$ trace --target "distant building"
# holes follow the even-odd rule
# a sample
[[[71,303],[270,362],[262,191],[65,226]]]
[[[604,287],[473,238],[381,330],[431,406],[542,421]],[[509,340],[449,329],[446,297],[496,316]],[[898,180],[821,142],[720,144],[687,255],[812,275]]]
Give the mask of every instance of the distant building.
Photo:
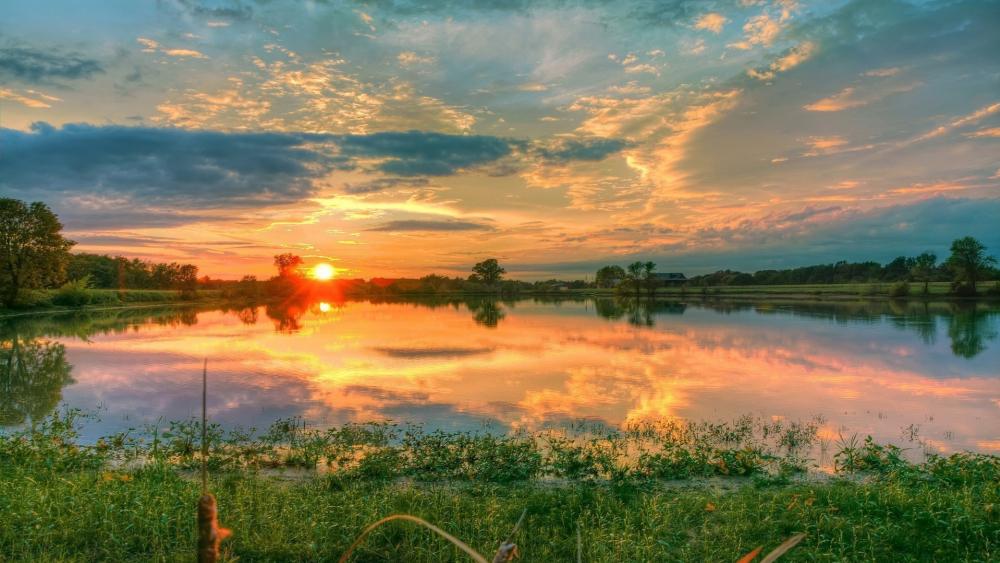
[[[683,273],[652,273],[651,278],[658,287],[681,285],[688,281],[686,277]]]

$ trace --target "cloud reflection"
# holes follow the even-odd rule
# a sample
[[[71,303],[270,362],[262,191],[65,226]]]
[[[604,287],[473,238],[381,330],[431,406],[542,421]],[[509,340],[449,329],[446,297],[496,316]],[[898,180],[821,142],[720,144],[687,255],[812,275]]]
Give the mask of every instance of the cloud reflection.
[[[997,338],[998,311],[980,305],[859,303],[775,305],[703,302],[648,304],[640,301],[474,302],[439,300],[424,305],[414,302],[347,302],[325,313],[317,306],[303,306],[290,313],[277,310],[189,311],[84,321],[53,318],[20,327],[20,334],[45,337],[63,347],[75,381],[61,391],[67,404],[87,409],[103,407],[103,421],[87,432],[92,437],[154,421],[192,417],[199,403],[200,359],[209,357],[210,416],[224,424],[265,427],[277,418],[299,415],[322,425],[387,418],[455,429],[490,425],[537,427],[582,418],[608,424],[659,418],[720,419],[746,414],[797,419],[825,416],[824,436],[871,434],[881,441],[900,441],[902,428],[914,423],[932,446],[941,449],[990,449],[999,420],[1000,378],[996,372],[1000,351],[990,343]],[[295,318],[295,331],[288,330],[288,321],[248,322],[263,315],[277,319]],[[502,322],[484,322],[484,310],[502,312]]]

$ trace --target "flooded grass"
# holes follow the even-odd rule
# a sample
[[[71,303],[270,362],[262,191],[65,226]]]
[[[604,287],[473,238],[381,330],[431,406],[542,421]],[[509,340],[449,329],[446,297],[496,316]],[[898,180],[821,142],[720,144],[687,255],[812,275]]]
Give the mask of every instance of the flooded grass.
[[[746,417],[725,423],[666,423],[621,429],[565,428],[507,434],[426,432],[418,428],[384,423],[351,425],[330,429],[304,428],[300,419],[282,421],[263,432],[225,431],[210,425],[212,483],[223,524],[235,534],[224,545],[225,558],[252,561],[336,559],[366,525],[392,513],[411,513],[437,525],[484,553],[492,552],[525,508],[529,514],[516,542],[526,561],[567,561],[576,558],[578,525],[586,561],[734,560],[762,544],[768,550],[796,532],[808,534],[787,560],[995,560],[1000,546],[1000,457],[969,453],[930,458],[920,464],[907,461],[899,449],[869,441],[846,442],[835,456],[837,473],[820,481],[801,477],[811,462],[800,455],[815,439],[815,422],[788,424]],[[32,561],[156,561],[189,560],[196,540],[194,509],[201,490],[192,468],[200,462],[200,424],[186,421],[114,436],[87,447],[77,443],[78,412],[51,416],[31,430],[0,437],[0,558]],[[354,554],[354,561],[462,561],[464,556],[449,544],[418,529],[401,525],[381,528]],[[276,468],[298,476],[294,479],[274,479]]]

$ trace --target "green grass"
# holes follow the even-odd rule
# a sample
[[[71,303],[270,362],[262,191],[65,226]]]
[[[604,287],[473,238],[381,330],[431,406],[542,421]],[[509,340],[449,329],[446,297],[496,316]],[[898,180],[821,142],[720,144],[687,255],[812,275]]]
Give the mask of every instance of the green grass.
[[[219,500],[220,522],[235,533],[224,545],[226,558],[244,561],[303,561],[336,559],[366,525],[392,513],[409,513],[435,523],[482,553],[491,554],[525,508],[528,520],[516,540],[526,561],[573,561],[576,554],[576,526],[580,526],[586,561],[733,561],[760,544],[770,549],[794,533],[805,532],[808,538],[785,559],[789,561],[959,561],[988,561],[1000,556],[1000,525],[997,486],[983,483],[960,486],[892,479],[863,484],[846,481],[773,487],[751,485],[728,489],[703,486],[683,489],[652,486],[632,487],[579,484],[548,486],[536,483],[450,485],[446,484],[350,481],[321,477],[288,483],[254,473],[218,475],[210,485]],[[199,493],[198,484],[161,465],[127,473],[75,472],[69,474],[15,471],[0,476],[0,495],[4,525],[0,531],[0,555],[18,561],[187,561],[194,551],[194,509]],[[392,524],[373,534],[355,556],[354,561],[466,561],[453,547],[423,530],[404,524]]]
[[[113,307],[138,304],[158,304],[208,302],[221,299],[221,292],[217,290],[201,290],[194,297],[188,296],[177,290],[133,290],[87,289],[82,291],[87,297],[74,306],[61,303],[58,297],[60,290],[52,290],[32,290],[23,292],[16,307],[10,309],[0,308],[0,315],[40,311],[70,310]]]
[[[526,561],[575,561],[577,526],[582,534],[585,561],[732,561],[761,544],[769,550],[797,531],[808,535],[785,559],[791,561],[883,560],[887,561],[996,560],[1000,555],[1000,457],[974,454],[934,457],[918,465],[905,460],[900,449],[867,441],[845,443],[836,457],[838,474],[828,479],[806,479],[793,466],[764,464],[739,479],[719,470],[719,460],[750,448],[783,458],[812,441],[811,424],[777,427],[746,417],[730,422],[626,430],[574,429],[556,449],[525,436],[425,432],[389,424],[352,425],[330,430],[303,429],[299,421],[282,421],[263,434],[228,433],[212,426],[212,490],[218,498],[221,523],[235,532],[223,545],[227,561],[296,561],[335,560],[366,525],[393,513],[409,513],[434,523],[489,557],[526,508],[527,520],[516,540]],[[195,547],[195,505],[200,492],[196,473],[199,425],[184,421],[141,433],[118,434],[89,447],[76,444],[77,415],[70,413],[39,422],[33,429],[0,437],[0,561],[188,561]],[[355,555],[353,561],[466,561],[455,548],[426,531],[405,523],[393,523],[375,532]],[[699,470],[657,475],[615,468],[641,467],[636,455],[622,451],[647,443],[647,452],[686,451],[709,462],[686,465]]]

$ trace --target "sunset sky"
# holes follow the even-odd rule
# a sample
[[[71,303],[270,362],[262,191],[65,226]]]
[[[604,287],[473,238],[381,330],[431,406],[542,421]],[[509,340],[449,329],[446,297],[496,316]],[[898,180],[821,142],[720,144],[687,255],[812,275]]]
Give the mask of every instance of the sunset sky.
[[[295,251],[310,262],[330,261],[347,276],[467,274],[472,262],[495,256],[518,278],[583,277],[602,264],[652,259],[662,271],[754,270],[853,259],[880,260],[934,249],[942,259],[952,238],[973,234],[1000,255],[1000,1],[969,1],[623,0],[511,0],[461,1],[158,0],[154,1],[3,0],[0,17],[0,196],[46,202],[59,214],[78,250],[196,263],[213,278],[270,273],[272,254]]]

